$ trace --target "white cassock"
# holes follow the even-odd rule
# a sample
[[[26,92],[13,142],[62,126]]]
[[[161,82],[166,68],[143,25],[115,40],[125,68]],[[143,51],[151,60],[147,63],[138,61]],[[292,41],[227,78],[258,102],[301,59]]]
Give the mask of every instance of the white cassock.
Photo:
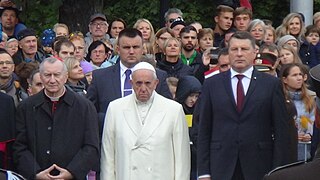
[[[148,112],[143,124],[140,116],[145,114],[137,111],[142,107],[138,107],[134,93],[128,96],[116,100],[110,103],[107,111],[105,120],[102,140],[101,159],[101,180],[189,180],[190,170],[190,150],[188,128],[185,120],[185,116],[181,105],[174,101],[163,97],[154,92],[153,100],[148,108]]]

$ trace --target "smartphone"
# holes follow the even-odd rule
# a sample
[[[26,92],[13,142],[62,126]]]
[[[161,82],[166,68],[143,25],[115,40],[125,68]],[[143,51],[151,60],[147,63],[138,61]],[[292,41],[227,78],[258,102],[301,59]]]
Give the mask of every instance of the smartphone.
[[[210,64],[217,64],[218,62],[218,58],[219,48],[215,49],[211,49],[209,54],[210,60]]]

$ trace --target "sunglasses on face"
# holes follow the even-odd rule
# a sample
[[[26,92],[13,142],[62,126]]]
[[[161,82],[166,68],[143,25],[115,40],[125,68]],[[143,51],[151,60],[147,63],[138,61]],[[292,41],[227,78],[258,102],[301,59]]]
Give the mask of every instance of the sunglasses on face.
[[[179,17],[175,19],[169,19],[169,22],[172,23],[177,20],[182,20],[183,22],[183,18],[181,17]]]

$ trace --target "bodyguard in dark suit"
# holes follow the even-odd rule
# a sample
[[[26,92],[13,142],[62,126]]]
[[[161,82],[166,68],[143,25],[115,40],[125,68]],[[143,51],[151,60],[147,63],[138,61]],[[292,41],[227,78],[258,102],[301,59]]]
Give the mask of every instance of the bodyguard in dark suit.
[[[289,140],[288,126],[289,118],[286,110],[284,97],[279,80],[267,74],[261,73],[253,69],[253,61],[256,55],[254,38],[247,32],[236,32],[231,38],[229,42],[229,56],[231,64],[231,69],[207,79],[204,83],[200,101],[200,119],[198,143],[198,173],[201,180],[207,179],[230,180],[257,180],[262,179],[264,175],[274,167],[286,164],[287,160],[287,148]]]
[[[124,91],[125,73],[127,69],[131,69],[133,66],[139,62],[143,53],[143,42],[142,35],[140,31],[136,29],[129,28],[125,29],[119,33],[117,49],[120,57],[120,62],[113,66],[104,69],[100,69],[93,71],[93,77],[92,82],[88,89],[88,97],[94,104],[99,114],[100,123],[102,123],[108,106],[110,102],[116,99],[120,98],[124,96]],[[157,71],[157,76],[159,80],[159,83],[156,89],[158,93],[166,97],[170,97],[171,95],[165,80],[166,78],[166,73],[162,71]],[[103,124],[100,124],[100,127],[103,127]]]

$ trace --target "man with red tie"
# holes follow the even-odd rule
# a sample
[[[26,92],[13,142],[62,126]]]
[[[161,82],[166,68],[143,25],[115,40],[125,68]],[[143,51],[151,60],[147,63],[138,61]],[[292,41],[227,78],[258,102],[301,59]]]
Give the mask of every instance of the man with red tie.
[[[200,119],[198,143],[198,173],[201,180],[219,179],[220,180],[255,180],[260,179],[270,170],[274,167],[287,163],[287,153],[288,146],[294,146],[289,143],[289,138],[288,127],[289,120],[285,105],[285,101],[279,80],[269,75],[261,73],[253,68],[253,62],[256,56],[255,47],[255,41],[251,35],[247,32],[236,32],[231,38],[229,42],[229,57],[231,64],[231,69],[209,78],[205,81],[200,99]]]

